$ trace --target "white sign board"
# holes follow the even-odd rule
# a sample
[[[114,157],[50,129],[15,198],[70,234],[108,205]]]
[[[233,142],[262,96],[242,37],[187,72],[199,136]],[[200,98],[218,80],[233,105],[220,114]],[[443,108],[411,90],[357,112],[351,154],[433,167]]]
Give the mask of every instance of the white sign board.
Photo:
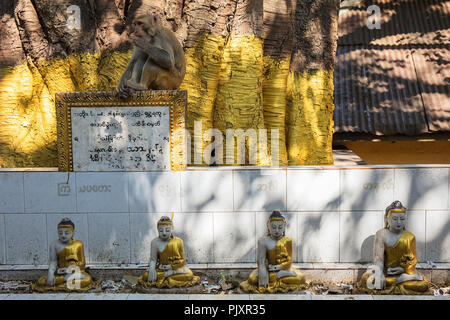
[[[72,107],[71,110],[73,171],[170,171],[170,122],[169,107],[161,106],[152,106],[151,108],[144,106],[130,107],[124,106],[112,107]]]

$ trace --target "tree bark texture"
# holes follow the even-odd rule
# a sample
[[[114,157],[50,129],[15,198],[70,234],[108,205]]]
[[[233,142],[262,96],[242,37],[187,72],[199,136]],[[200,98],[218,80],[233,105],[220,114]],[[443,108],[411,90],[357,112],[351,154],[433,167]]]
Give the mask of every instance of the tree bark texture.
[[[227,129],[267,129],[268,150],[259,144],[257,165],[273,165],[271,145],[272,129],[278,130],[279,160],[281,165],[309,165],[332,164],[331,142],[332,138],[333,86],[333,68],[337,43],[337,28],[338,0],[98,0],[0,0],[0,167],[44,167],[57,166],[56,133],[54,98],[57,91],[114,91],[131,55],[132,48],[128,38],[129,27],[135,16],[151,12],[159,15],[164,26],[174,31],[184,47],[187,63],[187,74],[180,88],[188,91],[187,127],[193,140],[202,141],[197,147],[204,149],[210,145],[211,128],[217,129],[225,135]],[[80,9],[80,29],[69,27],[73,12],[67,9],[74,5]],[[225,158],[220,159],[216,152],[216,164],[227,164]],[[201,130],[202,135],[194,136],[194,126]]]

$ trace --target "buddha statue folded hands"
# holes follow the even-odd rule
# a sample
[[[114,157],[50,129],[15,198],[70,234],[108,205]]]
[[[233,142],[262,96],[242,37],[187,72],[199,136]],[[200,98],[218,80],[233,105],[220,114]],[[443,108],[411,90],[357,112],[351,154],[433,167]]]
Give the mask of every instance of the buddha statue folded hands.
[[[404,208],[400,201],[395,201],[386,209],[385,220],[385,228],[378,231],[375,236],[374,249],[374,264],[368,271],[364,273],[358,285],[360,291],[371,294],[402,294],[406,295],[429,294],[429,283],[422,274],[416,271],[415,267],[417,263],[416,246],[416,240],[414,234],[405,229],[406,221],[406,208]]]
[[[54,242],[50,245],[49,256],[49,267],[47,276],[43,276],[38,279],[37,283],[32,285],[32,290],[40,292],[57,291],[86,291],[95,287],[92,277],[85,271],[85,260],[83,244],[81,241],[73,239],[74,231],[74,223],[65,217],[58,225],[58,240]]]
[[[267,222],[268,234],[258,240],[258,269],[253,270],[247,280],[240,283],[239,287],[243,292],[262,293],[268,293],[285,292],[297,290],[302,290],[308,287],[301,272],[292,267],[292,238],[285,236],[285,232],[286,220],[278,211],[274,211]]]
[[[138,280],[139,284],[145,287],[170,288],[177,287],[188,287],[196,285],[200,283],[200,278],[194,275],[190,269],[185,264],[184,245],[182,239],[173,236],[173,225],[170,217],[162,217],[158,222],[157,226],[159,236],[151,241],[151,247],[149,268]]]

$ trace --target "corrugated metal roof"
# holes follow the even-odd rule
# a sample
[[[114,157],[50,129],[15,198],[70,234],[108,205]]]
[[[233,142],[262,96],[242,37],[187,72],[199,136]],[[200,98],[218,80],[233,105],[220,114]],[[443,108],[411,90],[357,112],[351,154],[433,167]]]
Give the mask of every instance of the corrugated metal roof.
[[[335,110],[334,114],[335,132],[361,132],[382,135],[406,134],[413,135],[426,133],[428,129],[419,88],[415,72],[411,51],[407,49],[381,49],[377,47],[367,48],[360,46],[339,46],[337,52],[334,81],[335,89]]]
[[[415,135],[437,131],[450,131],[450,1],[424,0],[403,0],[392,2],[387,0],[367,1],[354,1],[342,1],[339,22],[339,36],[334,75],[335,95],[335,105],[334,120],[336,133],[353,132],[381,135],[393,135],[400,134]],[[364,22],[368,15],[364,9],[371,4],[380,5],[383,19],[380,30],[369,30]]]
[[[450,48],[437,48],[432,49],[418,48],[412,50],[412,54],[414,62],[422,98],[430,131],[450,131]]]
[[[341,9],[339,15],[338,30],[339,36],[338,45],[355,45],[359,44],[386,45],[415,44],[450,44],[450,1],[432,0],[371,0],[369,1],[345,1],[341,3]],[[366,12],[371,5],[377,5],[380,9],[380,29],[369,29],[368,26],[369,17],[373,16],[373,12]]]

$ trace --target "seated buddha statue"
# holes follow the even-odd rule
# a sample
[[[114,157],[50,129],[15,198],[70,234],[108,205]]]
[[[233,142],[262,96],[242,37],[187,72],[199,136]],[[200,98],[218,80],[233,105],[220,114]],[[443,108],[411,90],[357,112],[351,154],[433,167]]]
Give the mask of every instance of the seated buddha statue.
[[[200,283],[200,278],[194,275],[190,269],[185,264],[185,258],[183,241],[179,238],[173,236],[173,225],[172,220],[168,217],[164,216],[157,222],[158,237],[151,241],[149,268],[138,280],[141,285],[145,287],[170,288],[175,287],[187,287],[196,285]]]
[[[402,205],[400,201],[395,201],[385,209],[385,228],[378,231],[375,235],[373,261],[374,265],[369,268],[363,275],[358,285],[361,291],[372,294],[402,294],[407,295],[422,294],[426,294],[429,289],[428,281],[415,269],[417,263],[416,246],[416,242],[414,234],[405,229],[407,217],[406,208]]]
[[[49,267],[47,276],[43,276],[38,279],[37,283],[32,285],[32,289],[39,292],[56,291],[86,291],[96,286],[95,285],[90,275],[85,272],[85,260],[83,244],[80,240],[73,240],[75,225],[69,218],[64,218],[58,225],[58,239],[51,243],[49,250]]]
[[[247,280],[240,283],[239,288],[246,293],[267,293],[286,292],[296,290],[302,290],[307,288],[304,276],[297,270],[291,266],[292,262],[292,250],[293,245],[290,237],[285,236],[286,221],[279,211],[273,211],[268,220],[267,225],[267,234],[258,240],[257,261],[258,269],[253,270]]]

